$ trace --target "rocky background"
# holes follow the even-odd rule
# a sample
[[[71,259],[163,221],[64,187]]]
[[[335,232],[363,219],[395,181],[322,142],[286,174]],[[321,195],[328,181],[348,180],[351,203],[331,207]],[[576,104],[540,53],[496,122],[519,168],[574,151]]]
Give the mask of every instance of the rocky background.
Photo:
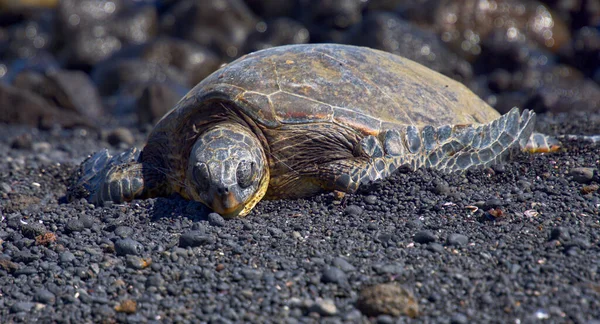
[[[132,145],[141,146],[153,123],[195,84],[223,64],[251,51],[287,43],[334,42],[368,46],[403,55],[464,83],[502,113],[515,106],[532,109],[540,114],[538,130],[551,134],[600,134],[600,2],[595,0],[498,1],[470,0],[208,0],[204,1],[142,0],[0,0],[0,249],[0,322],[149,322],[153,321],[258,322],[445,322],[553,322],[598,323],[600,319],[600,209],[598,143],[564,140],[565,151],[547,155],[518,155],[509,163],[460,175],[447,175],[427,170],[397,174],[370,190],[340,199],[329,193],[306,200],[262,202],[247,218],[226,221],[199,204],[175,196],[96,208],[83,200],[69,203],[64,199],[70,175],[85,156],[107,146],[114,153]]]

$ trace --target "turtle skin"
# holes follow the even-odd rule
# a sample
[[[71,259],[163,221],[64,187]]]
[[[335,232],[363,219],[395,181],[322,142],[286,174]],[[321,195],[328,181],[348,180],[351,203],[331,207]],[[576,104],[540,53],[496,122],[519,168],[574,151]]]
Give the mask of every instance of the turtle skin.
[[[463,85],[417,63],[396,55],[364,47],[333,44],[307,44],[275,47],[246,55],[215,72],[198,84],[167,114],[157,123],[141,153],[133,149],[111,158],[107,150],[96,153],[82,163],[72,188],[93,203],[128,201],[134,199],[169,195],[175,192],[186,198],[200,200],[190,184],[189,160],[197,141],[216,125],[221,125],[228,138],[239,137],[239,143],[246,141],[255,154],[264,156],[263,175],[267,174],[243,209],[236,209],[230,216],[245,216],[260,199],[300,198],[329,190],[354,192],[362,186],[387,177],[402,166],[414,169],[424,167],[451,172],[492,165],[506,158],[513,150],[546,151],[556,150],[559,143],[542,134],[534,133],[535,113],[516,108],[502,116]],[[236,142],[226,144],[235,149]]]

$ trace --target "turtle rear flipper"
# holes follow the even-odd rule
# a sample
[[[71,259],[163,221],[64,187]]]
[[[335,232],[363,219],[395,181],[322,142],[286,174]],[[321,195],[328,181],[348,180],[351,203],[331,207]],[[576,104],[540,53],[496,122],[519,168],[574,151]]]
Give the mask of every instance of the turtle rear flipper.
[[[561,143],[555,138],[541,133],[534,132],[530,137],[525,146],[522,147],[523,151],[531,153],[544,153],[555,152],[559,151],[561,147]]]
[[[85,198],[90,202],[96,204],[100,204],[106,201],[120,202],[134,199],[141,195],[144,190],[144,185],[142,171],[142,164],[137,162],[139,158],[140,151],[135,148],[133,148],[112,157],[106,149],[95,153],[83,161],[75,175],[71,185],[68,190],[67,196],[70,201],[81,198]]]
[[[422,142],[419,152],[414,152],[412,165],[418,167],[426,167],[446,171],[464,171],[475,167],[492,165],[499,162],[516,150],[525,147],[532,134],[535,123],[535,113],[525,109],[520,116],[518,108],[513,108],[510,112],[487,124],[461,125],[450,125],[434,128],[430,126],[424,127],[418,135],[409,140],[409,148],[412,142]]]

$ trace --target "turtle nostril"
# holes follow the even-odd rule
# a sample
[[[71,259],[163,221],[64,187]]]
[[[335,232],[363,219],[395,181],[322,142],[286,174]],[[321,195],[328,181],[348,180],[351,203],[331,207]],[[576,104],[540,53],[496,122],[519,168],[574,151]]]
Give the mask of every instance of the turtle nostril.
[[[217,192],[222,195],[222,194],[226,194],[229,193],[229,188],[225,186],[220,186],[217,188]]]

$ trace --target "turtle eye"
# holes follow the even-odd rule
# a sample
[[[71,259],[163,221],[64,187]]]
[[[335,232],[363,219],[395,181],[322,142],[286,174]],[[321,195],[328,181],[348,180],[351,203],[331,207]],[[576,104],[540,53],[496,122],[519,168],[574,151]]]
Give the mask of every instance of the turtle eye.
[[[255,178],[256,174],[256,168],[254,162],[245,161],[241,161],[238,166],[236,171],[236,175],[237,181],[240,187],[245,188],[249,187],[253,182]]]
[[[208,190],[209,188],[209,180],[210,174],[207,165],[203,163],[197,162],[194,168],[193,175],[198,190],[203,192]]]

